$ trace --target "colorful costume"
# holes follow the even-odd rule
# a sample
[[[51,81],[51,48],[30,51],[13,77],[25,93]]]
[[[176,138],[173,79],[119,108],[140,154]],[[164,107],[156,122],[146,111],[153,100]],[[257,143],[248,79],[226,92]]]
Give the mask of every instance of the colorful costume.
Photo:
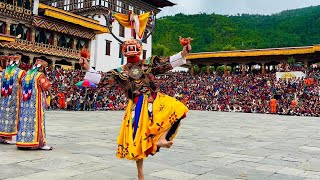
[[[152,12],[138,16],[130,12],[128,16],[119,14],[115,15],[119,23],[125,27],[131,28],[133,37],[143,37],[141,41],[133,39],[123,42],[113,34],[109,23],[113,21],[113,15],[109,12],[109,20],[107,20],[107,24],[112,36],[122,44],[122,53],[127,59],[127,63],[120,68],[109,71],[105,77],[101,81],[101,75],[97,73],[94,69],[90,67],[86,55],[89,53],[80,53],[83,58],[80,59],[80,64],[88,71],[84,79],[110,87],[118,86],[123,87],[129,100],[123,120],[117,142],[118,144],[118,150],[116,156],[119,158],[126,158],[130,160],[135,160],[137,167],[139,180],[144,179],[143,168],[143,159],[150,155],[154,155],[161,147],[170,148],[173,143],[172,141],[176,134],[180,125],[181,120],[186,116],[188,109],[184,104],[177,100],[160,92],[154,83],[155,79],[155,75],[161,74],[173,69],[186,63],[185,57],[191,49],[190,43],[184,46],[181,52],[169,58],[160,58],[155,56],[150,59],[141,61],[140,56],[142,52],[142,42],[149,37],[152,32],[155,28],[155,23],[152,24],[152,30],[149,34],[143,35],[148,20],[151,24],[155,17]],[[147,19],[146,17],[152,15]]]
[[[18,65],[20,60],[20,56],[9,56],[10,64],[2,73],[1,80],[2,87],[1,85],[0,109],[0,141],[4,143],[16,143],[11,138],[17,134],[17,129],[20,111],[21,87],[21,82],[26,72],[18,68]]]
[[[128,63],[121,67],[107,72],[107,76],[101,80],[101,84],[110,87],[118,86],[119,85],[125,89],[127,97],[130,98],[128,104],[117,141],[118,147],[117,158],[126,158],[130,160],[137,160],[142,159],[151,154],[155,154],[158,150],[157,143],[163,132],[169,130],[166,138],[169,142],[174,138],[177,132],[181,119],[183,119],[188,111],[187,107],[179,101],[171,97],[159,92],[158,88],[155,85],[155,75],[162,74],[173,69],[173,68],[184,64],[186,61],[180,53],[169,58],[160,58],[156,56],[150,59],[142,61],[136,56],[126,56],[131,53],[130,49],[134,49],[139,52],[142,48],[141,44],[136,40],[129,40],[123,46],[123,51],[127,58]],[[97,83],[100,81],[100,77],[91,67],[84,79]]]
[[[46,62],[42,60],[37,60],[35,66],[27,72],[26,76],[22,82],[22,88],[23,96],[21,100],[21,110],[19,124],[18,128],[17,141],[16,145],[20,148],[26,148],[41,149],[46,146],[46,141],[45,118],[44,111],[46,106],[46,102],[45,91],[48,91],[50,88],[50,83],[43,73],[39,71],[39,68],[43,68],[47,66]]]

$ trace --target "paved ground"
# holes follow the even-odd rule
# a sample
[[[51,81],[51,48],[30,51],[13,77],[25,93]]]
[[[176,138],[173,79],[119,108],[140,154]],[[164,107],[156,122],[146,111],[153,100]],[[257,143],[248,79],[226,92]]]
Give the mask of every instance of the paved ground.
[[[295,117],[233,113],[203,112],[191,111],[181,127],[173,148],[169,150],[163,150],[155,156],[147,159],[145,165],[146,180],[168,179],[181,180],[191,179],[198,180],[251,179],[266,179],[270,180],[277,179],[320,179],[320,118]],[[108,180],[135,179],[136,175],[135,163],[127,160],[119,160],[115,157],[116,147],[115,143],[118,133],[123,112],[58,112],[47,112],[47,137],[49,144],[54,146],[55,150],[50,152],[40,151],[19,151],[14,146],[0,145],[0,179],[21,180],[54,179],[77,180]]]

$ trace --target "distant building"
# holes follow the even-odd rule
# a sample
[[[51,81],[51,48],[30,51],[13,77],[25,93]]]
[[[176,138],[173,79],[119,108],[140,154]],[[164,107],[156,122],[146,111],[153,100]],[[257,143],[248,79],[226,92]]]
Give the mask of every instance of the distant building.
[[[311,65],[316,67],[319,62],[320,64],[320,45],[312,45],[314,46],[291,47],[274,48],[260,49],[238,50],[230,51],[206,52],[192,53],[187,56],[187,58],[191,65],[196,65],[201,68],[206,66],[208,71],[210,66],[214,66],[216,68],[223,65],[225,75],[228,74],[227,66],[239,72],[241,71],[243,75],[254,70],[257,71],[257,70],[261,71],[261,74],[265,74],[265,72],[269,72],[277,68],[279,64],[283,64],[288,63],[288,59],[291,58],[295,59],[298,64],[302,65],[306,68]],[[194,66],[191,66],[190,68],[192,75],[194,72]]]
[[[38,1],[24,0],[2,0],[0,3],[0,54],[8,55],[17,53],[22,55],[22,63],[28,65],[34,62],[37,58],[41,58],[47,60],[51,66],[60,66],[64,68],[80,68],[78,61],[80,57],[78,51],[84,47],[90,47],[91,42],[98,33],[105,33],[109,32],[107,28],[100,25],[98,21],[87,18],[40,3]]]
[[[167,0],[50,0],[44,0],[40,1],[48,5],[83,16],[99,21],[100,25],[106,26],[107,18],[107,12],[110,10],[121,13],[126,14],[131,10],[136,14],[141,14],[152,10],[156,14],[160,12],[160,8],[168,6],[173,6],[174,4]],[[117,40],[113,38],[111,34],[107,33],[99,34],[95,39],[91,41],[90,47],[91,53],[91,66],[95,67],[99,71],[107,71],[114,68],[121,66],[120,55],[121,54],[120,45]],[[122,40],[126,40],[131,38],[131,30],[127,28],[122,27],[119,23],[115,21],[112,25],[112,32]],[[147,41],[143,42],[143,50],[142,57],[143,59],[151,56],[152,50],[152,37],[150,36]],[[145,34],[150,30],[150,26],[146,30]]]

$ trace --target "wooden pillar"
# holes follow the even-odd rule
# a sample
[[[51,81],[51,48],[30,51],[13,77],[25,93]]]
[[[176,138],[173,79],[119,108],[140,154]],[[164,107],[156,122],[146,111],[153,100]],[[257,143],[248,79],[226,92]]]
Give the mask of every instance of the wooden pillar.
[[[265,75],[265,63],[262,63],[261,66],[261,71],[262,75]]]
[[[246,65],[244,64],[241,65],[242,69],[242,75],[245,76],[246,74]]]
[[[52,59],[52,68],[54,69],[55,68],[56,60],[54,59]]]
[[[57,46],[58,42],[57,38],[57,34],[55,33],[53,33],[53,46]]]
[[[210,66],[207,66],[207,74],[210,74]]]
[[[304,67],[307,68],[308,68],[308,61],[304,61]]]
[[[72,67],[74,71],[75,69],[75,61],[72,61]]]
[[[228,75],[227,74],[227,66],[228,65],[224,64],[224,76]]]
[[[191,66],[191,70],[190,68],[191,72],[191,75],[194,76],[194,66]]]
[[[33,64],[34,56],[35,55],[29,55],[29,64]]]
[[[6,22],[6,35],[10,35],[10,32],[11,22]]]
[[[72,49],[75,50],[76,50],[76,44],[77,46],[78,39],[74,38],[73,40],[73,44]]]
[[[36,37],[35,32],[36,30],[33,28],[31,30],[31,42],[35,42],[35,35]]]

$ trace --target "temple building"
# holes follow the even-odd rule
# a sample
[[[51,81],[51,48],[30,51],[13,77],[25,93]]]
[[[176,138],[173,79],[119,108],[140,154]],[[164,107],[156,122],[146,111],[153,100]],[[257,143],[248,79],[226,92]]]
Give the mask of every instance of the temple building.
[[[100,71],[106,71],[120,66],[120,44],[111,35],[106,25],[108,11],[118,12],[126,14],[131,10],[136,14],[140,14],[148,11],[152,11],[156,14],[160,12],[160,8],[168,6],[173,6],[174,4],[166,0],[50,0],[0,0],[0,54],[21,54],[23,64],[31,64],[37,58],[42,58],[47,60],[52,67],[59,66],[67,69],[80,68],[78,61],[80,57],[79,52],[83,47],[88,48],[91,52],[90,64]],[[129,29],[123,27],[116,22],[112,23],[112,32],[122,40],[130,39],[131,33]],[[151,56],[152,48],[152,37],[143,43],[143,53],[141,58],[146,58]],[[147,31],[150,31],[151,26],[148,26]]]
[[[211,66],[217,67],[222,65],[224,68],[224,74],[227,75],[227,66],[229,66],[233,69],[238,69],[244,76],[247,72],[251,72],[257,66],[261,72],[261,74],[265,74],[266,71],[271,71],[272,69],[276,69],[277,66],[282,63],[287,63],[289,58],[292,58],[296,60],[296,62],[302,65],[306,68],[311,65],[320,63],[320,45],[312,45],[314,46],[290,47],[260,49],[240,50],[230,51],[208,52],[190,53],[187,57],[189,64],[184,66],[190,68],[192,74],[195,72],[192,65],[196,65],[200,67],[206,66],[208,68]]]
[[[171,6],[176,5],[171,2],[166,0],[43,0],[41,2],[68,12],[77,14],[94,20],[99,21],[100,25],[105,26],[107,25],[108,15],[109,10],[116,13],[128,14],[129,11],[131,11],[138,15],[147,12],[153,11],[154,15],[155,14],[159,13],[163,7]],[[99,71],[107,71],[111,69],[118,68],[121,64],[121,50],[119,42],[115,39],[114,39],[110,33],[105,33],[103,34],[99,34],[95,39],[91,41],[90,49],[91,53],[91,60],[90,62],[92,67]],[[116,21],[112,23],[112,31],[121,41],[127,40],[131,38],[131,30],[122,26]],[[152,35],[147,40],[143,42],[143,48],[142,59],[150,57],[152,52]],[[149,33],[151,29],[151,25],[149,24],[146,29],[145,35]]]
[[[22,55],[22,64],[25,65],[31,64],[38,58],[42,58],[48,61],[51,66],[60,66],[64,68],[80,68],[78,61],[80,57],[78,52],[84,47],[90,48],[90,44],[97,34],[108,33],[108,28],[100,25],[98,21],[87,18],[40,3],[36,1],[28,0],[0,0],[0,54],[18,54]]]

